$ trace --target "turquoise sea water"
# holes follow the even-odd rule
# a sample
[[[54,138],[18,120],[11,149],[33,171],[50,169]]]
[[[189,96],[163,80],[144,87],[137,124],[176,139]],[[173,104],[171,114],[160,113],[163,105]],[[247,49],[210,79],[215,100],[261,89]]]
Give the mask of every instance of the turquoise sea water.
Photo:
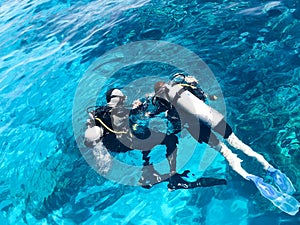
[[[6,0],[0,2],[0,146],[0,224],[157,224],[248,225],[295,225],[300,224],[300,214],[289,216],[280,211],[260,195],[254,186],[241,178],[229,169],[221,156],[217,156],[206,173],[227,179],[229,185],[225,186],[168,192],[165,182],[157,185],[150,190],[118,184],[104,178],[90,168],[80,153],[73,135],[72,118],[73,102],[77,86],[88,68],[95,60],[113,48],[136,41],[159,40],[179,45],[197,54],[210,67],[221,87],[226,105],[227,118],[240,138],[264,155],[266,159],[286,173],[293,182],[297,190],[294,196],[300,201],[300,107],[300,1],[219,1],[183,0],[163,1],[155,0],[79,1],[65,0],[47,1],[43,0],[29,1]],[[121,86],[146,75],[166,77],[174,68],[150,64],[125,69],[111,77],[110,83]],[[203,165],[199,162],[203,155],[206,146],[197,145],[195,153],[184,168],[198,173]],[[184,159],[184,151],[194,144],[186,133],[180,144],[180,156]],[[117,156],[130,163],[141,160],[139,155],[135,152]],[[244,156],[245,167],[262,174],[258,164]]]

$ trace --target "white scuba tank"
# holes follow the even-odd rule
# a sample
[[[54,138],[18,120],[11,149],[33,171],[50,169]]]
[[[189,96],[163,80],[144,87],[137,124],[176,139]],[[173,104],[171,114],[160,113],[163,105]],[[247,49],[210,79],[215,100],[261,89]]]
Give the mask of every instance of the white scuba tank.
[[[176,109],[179,113],[183,113],[189,116],[193,116],[193,117],[197,118],[209,126],[209,127],[214,128],[219,124],[224,117],[221,113],[206,104],[190,92],[186,90],[181,86],[177,84],[165,84],[156,92],[156,96],[166,100],[172,104]]]

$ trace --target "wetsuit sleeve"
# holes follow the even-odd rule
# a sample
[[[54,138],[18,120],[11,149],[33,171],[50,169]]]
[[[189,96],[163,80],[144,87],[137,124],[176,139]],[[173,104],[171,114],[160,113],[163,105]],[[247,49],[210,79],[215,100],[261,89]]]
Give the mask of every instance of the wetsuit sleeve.
[[[150,111],[150,115],[148,116],[153,117],[169,110],[173,107],[172,106],[169,102],[164,99],[158,97],[154,97],[152,100],[152,104],[153,106]]]
[[[195,79],[190,80],[185,78],[185,79],[179,82],[172,80],[173,83],[181,85],[184,89],[190,92],[194,95],[201,100],[205,102],[207,98],[206,95],[206,94],[202,89],[199,84],[197,80]]]
[[[188,88],[190,89],[189,91],[196,96],[196,97],[205,102],[206,100],[206,95],[204,91],[202,89],[197,82],[193,82],[188,85],[190,85],[195,88]]]
[[[159,99],[155,97],[148,97],[140,99],[139,99],[141,103],[138,107],[135,108],[130,110],[130,115],[146,115],[149,117],[154,117],[158,115],[163,112],[167,111],[170,107],[170,104],[167,102],[165,103],[161,102],[166,100],[162,99]]]

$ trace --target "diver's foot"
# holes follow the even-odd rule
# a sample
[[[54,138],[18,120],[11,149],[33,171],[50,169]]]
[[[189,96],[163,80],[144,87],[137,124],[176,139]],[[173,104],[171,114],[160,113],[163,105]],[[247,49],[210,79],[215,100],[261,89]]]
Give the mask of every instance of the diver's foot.
[[[290,195],[294,194],[296,190],[295,189],[290,179],[283,173],[278,169],[273,168],[275,167],[270,166],[267,170],[267,171],[273,179],[275,184],[280,191],[289,195]]]
[[[263,179],[257,176],[253,175],[246,177],[250,180],[253,181],[256,186],[260,192],[262,196],[263,196],[268,199],[277,207],[284,212],[290,215],[294,215],[298,213],[300,205],[300,203],[293,197],[285,193],[279,192],[276,188],[269,184],[264,182]]]

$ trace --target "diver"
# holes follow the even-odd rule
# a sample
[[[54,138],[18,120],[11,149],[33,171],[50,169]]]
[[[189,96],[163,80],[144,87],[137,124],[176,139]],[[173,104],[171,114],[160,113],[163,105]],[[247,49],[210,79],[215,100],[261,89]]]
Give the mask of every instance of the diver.
[[[103,142],[104,146],[112,152],[125,152],[136,149],[148,152],[158,144],[165,144],[168,150],[173,152],[176,147],[178,140],[172,136],[161,133],[151,130],[146,126],[141,126],[136,124],[133,116],[140,110],[139,108],[129,109],[124,104],[126,97],[119,89],[114,88],[106,91],[106,100],[107,104],[103,106],[95,107],[96,110],[88,111],[90,118],[88,128],[85,133],[85,145],[91,147],[96,143],[95,140]],[[145,161],[145,165],[148,164],[148,158],[144,158]]]
[[[127,109],[124,104],[126,97],[119,89],[113,88],[106,92],[106,105],[97,107],[93,110],[88,112],[90,119],[88,122],[88,127],[85,133],[85,145],[89,147],[94,147],[100,140],[109,151],[119,153],[134,150],[142,150],[144,163],[143,164],[143,174],[140,180],[141,187],[150,188],[156,183],[164,181],[175,181],[169,178],[175,175],[177,183],[172,182],[173,189],[184,187],[192,188],[204,185],[209,186],[218,185],[226,183],[223,179],[207,178],[202,178],[200,182],[188,182],[181,179],[181,174],[176,174],[176,162],[178,138],[174,132],[168,133],[167,134],[151,130],[147,126],[148,119],[143,118],[143,123],[138,123],[138,119],[141,113],[147,110],[148,105],[144,104]],[[156,171],[150,163],[150,159],[149,154],[152,148],[158,145],[166,145],[166,155],[170,169],[170,173],[163,176]]]
[[[298,212],[300,204],[295,198],[290,196],[296,191],[289,178],[278,169],[274,168],[262,155],[252,150],[252,148],[241,141],[233,132],[232,128],[225,120],[223,115],[205,103],[207,96],[201,89],[197,90],[197,81],[191,77],[187,77],[181,74],[175,74],[171,82],[167,83],[163,82],[157,82],[154,87],[155,95],[154,97],[156,104],[170,105],[166,112],[170,111],[174,114],[176,112],[181,121],[181,127],[185,126],[192,136],[200,143],[205,142],[222,154],[229,164],[232,169],[247,180],[252,180],[262,195],[271,201],[272,203],[283,211],[293,216]],[[241,167],[242,160],[235,154],[221,141],[217,137],[214,132],[220,135],[233,147],[241,151],[247,155],[256,159],[273,179],[274,182],[279,191],[272,185],[264,182],[262,178],[249,173]],[[216,99],[214,96],[212,99]]]

